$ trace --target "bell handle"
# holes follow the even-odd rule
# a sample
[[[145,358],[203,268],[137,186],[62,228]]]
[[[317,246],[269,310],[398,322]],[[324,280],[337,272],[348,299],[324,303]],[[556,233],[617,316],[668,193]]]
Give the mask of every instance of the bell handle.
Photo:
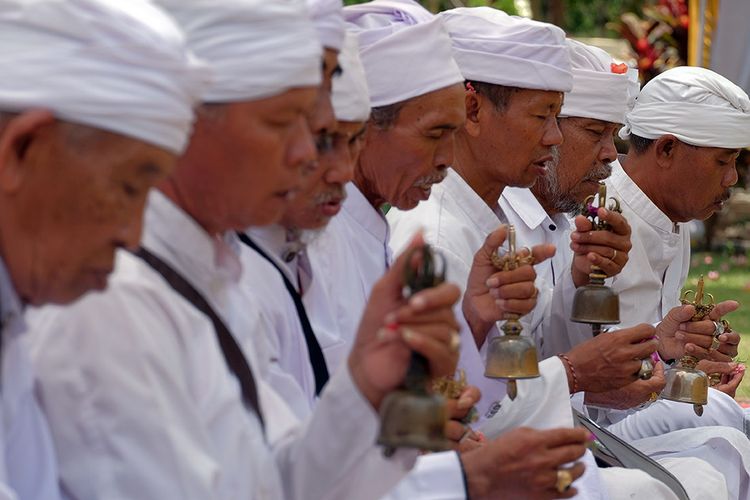
[[[609,210],[614,212],[621,213],[622,212],[620,202],[617,198],[611,197],[610,196],[609,200],[611,203],[608,209]]]
[[[426,393],[427,389],[427,384],[430,379],[429,362],[424,356],[416,352],[412,352],[409,366],[403,384],[406,389],[416,393]]]

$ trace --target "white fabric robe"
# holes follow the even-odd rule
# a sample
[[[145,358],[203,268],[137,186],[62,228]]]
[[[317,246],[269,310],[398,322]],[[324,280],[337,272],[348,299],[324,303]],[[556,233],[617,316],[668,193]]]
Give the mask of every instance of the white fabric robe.
[[[314,269],[322,271],[315,274],[328,282],[327,287],[336,304],[330,308],[337,311],[342,315],[359,315],[366,299],[372,286],[389,264],[392,255],[388,246],[389,228],[381,214],[372,207],[354,185],[348,185],[348,197],[342,213],[348,216],[334,218],[322,237],[317,239],[309,248],[309,255]],[[440,477],[432,467],[420,461],[416,472],[406,479],[413,481],[414,494],[404,495],[399,490],[397,498],[432,498],[441,499],[454,497],[441,491],[427,480],[416,479],[420,472],[427,478],[436,479]],[[563,394],[567,394],[567,382],[554,381],[562,367],[559,360],[551,360],[545,377],[552,392],[564,386]],[[578,498],[601,498],[598,493],[601,489],[598,485],[596,473],[588,472],[585,486],[581,480],[577,487],[591,492],[582,494]],[[498,412],[497,425],[493,430],[499,433],[518,427],[519,423],[503,424],[505,412],[511,411],[509,404],[497,403],[492,411]],[[570,406],[566,396],[565,411],[556,419],[540,414],[537,415],[545,421],[571,422]],[[595,471],[592,458],[587,455],[589,471]],[[448,454],[433,454],[424,458],[432,460]],[[342,325],[357,322],[350,318],[342,318]],[[500,392],[505,397],[504,384],[500,383]],[[316,318],[313,325],[316,330],[319,323]],[[350,337],[345,332],[342,337]]]
[[[253,334],[258,342],[246,353],[255,375],[266,426],[266,438],[255,415],[242,404],[238,382],[225,363],[211,321],[175,292],[159,274],[138,258],[121,251],[107,292],[89,295],[70,308],[43,308],[34,319],[34,359],[40,375],[40,391],[58,449],[63,487],[76,498],[201,499],[319,499],[363,497],[376,498],[402,477],[416,457],[406,454],[387,462],[374,444],[377,416],[355,388],[346,369],[339,371],[331,380],[315,414],[302,426],[266,381],[268,366],[261,333]],[[240,298],[236,283],[242,271],[236,253],[239,244],[230,233],[224,242],[213,239],[160,192],[150,194],[143,244],[187,277],[234,331],[254,331],[263,323],[261,315]],[[365,465],[377,480],[352,484],[351,477],[364,477],[360,469]]]
[[[256,276],[263,279],[242,279],[240,285],[258,305],[270,320],[270,326],[264,330],[268,339],[270,363],[268,381],[273,387],[297,413],[300,418],[305,418],[312,412],[317,400],[315,393],[315,383],[307,347],[294,304],[287,291],[277,270],[250,248],[243,246],[240,255],[249,275]],[[456,453],[448,452],[420,456],[414,469],[384,498],[395,500],[419,498],[423,500],[461,500],[466,497],[460,465]],[[355,332],[346,336],[346,343],[339,335],[340,326],[331,320],[330,311],[335,305],[326,292],[324,281],[311,269],[313,273],[311,282],[304,296],[305,307],[311,322],[322,316],[326,326],[322,334],[315,330],[319,342],[324,350],[332,348],[334,356],[326,356],[328,369],[331,373],[346,364],[346,358],[338,353],[337,346],[346,345],[347,353]],[[293,283],[297,283],[298,257],[286,262],[281,258],[285,249],[285,230],[279,226],[249,230],[248,234],[268,255],[272,257]],[[350,319],[344,324],[358,324],[358,320]]]
[[[422,203],[415,209],[407,212],[391,211],[388,215],[392,233],[391,245],[394,250],[401,248],[409,234],[419,227],[424,228],[426,240],[447,255],[450,279],[465,288],[474,254],[482,245],[487,235],[501,223],[507,221],[510,215],[501,216],[490,208],[455,171],[451,170],[444,182],[434,187],[430,199]],[[500,411],[483,424],[483,429],[497,428],[504,430],[514,425],[530,425],[541,428],[571,426],[573,422],[569,412],[570,402],[568,394],[567,378],[557,356],[540,362],[541,379],[521,380],[518,385],[519,397],[511,403],[507,398],[500,403]],[[478,355],[471,334],[465,328],[462,346],[462,362],[481,363],[484,358]],[[476,375],[478,369],[484,370],[482,365],[466,366],[470,383],[478,384],[484,396],[496,381]],[[607,493],[629,495],[633,492],[622,483],[625,479],[611,473],[603,478],[617,486],[606,486]],[[645,487],[654,494],[663,487],[649,478],[642,476],[643,482],[638,487]],[[600,484],[601,477],[589,470],[584,477],[594,484]],[[529,244],[519,234],[518,244],[524,245]],[[691,491],[696,498],[713,498],[700,496],[700,491]],[[523,228],[522,221],[511,220],[518,228]],[[470,356],[463,355],[468,346],[473,351]],[[544,293],[545,300],[550,301],[552,293]],[[625,474],[632,479],[632,470]],[[588,489],[581,494],[593,494]],[[528,417],[530,424],[523,423]],[[561,260],[569,263],[570,258]],[[537,318],[537,324],[543,322]],[[476,374],[472,380],[471,373]]]
[[[57,480],[58,473],[55,454],[49,429],[38,403],[35,392],[35,377],[28,353],[26,326],[23,307],[16,293],[2,258],[0,258],[0,327],[2,347],[0,385],[0,443],[2,450],[0,457],[0,500],[53,500],[61,498]]]

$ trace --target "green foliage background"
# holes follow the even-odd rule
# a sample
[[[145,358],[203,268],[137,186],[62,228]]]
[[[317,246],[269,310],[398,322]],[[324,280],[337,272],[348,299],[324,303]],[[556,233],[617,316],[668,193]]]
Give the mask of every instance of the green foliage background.
[[[564,16],[559,25],[568,32],[580,36],[608,36],[613,37],[617,34],[607,28],[605,24],[618,20],[620,15],[625,12],[635,12],[640,14],[644,0],[530,0],[534,19],[552,22],[552,12],[555,5],[562,5]],[[421,0],[420,3],[429,9],[437,11],[453,8],[457,4],[462,4],[469,7],[480,6],[491,6],[505,11],[510,14],[517,14],[513,0],[455,0]],[[363,3],[369,0],[344,0],[345,4]]]

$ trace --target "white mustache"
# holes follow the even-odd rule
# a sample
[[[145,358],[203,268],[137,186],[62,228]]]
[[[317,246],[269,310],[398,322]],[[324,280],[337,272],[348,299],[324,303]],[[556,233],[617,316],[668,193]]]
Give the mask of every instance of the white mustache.
[[[430,187],[434,184],[440,183],[446,178],[447,174],[447,169],[446,169],[435,172],[436,173],[428,175],[418,179],[413,185],[414,186],[422,189],[426,189]]]

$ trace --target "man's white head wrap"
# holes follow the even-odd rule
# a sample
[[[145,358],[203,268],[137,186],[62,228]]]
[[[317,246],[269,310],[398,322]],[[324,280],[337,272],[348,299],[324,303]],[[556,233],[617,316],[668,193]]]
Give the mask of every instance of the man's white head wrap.
[[[368,3],[345,7],[344,14],[350,30],[357,34],[360,47],[360,56],[366,73],[372,107],[379,107],[400,102],[462,82],[463,78],[452,56],[449,38],[439,18],[414,2],[407,0],[375,0]]]
[[[342,11],[343,7],[343,0],[307,0],[309,11],[320,41],[323,47],[340,51],[344,42],[345,28],[345,24]]]
[[[515,16],[510,16],[504,12],[490,7],[452,9],[439,13],[451,37],[455,58],[465,79],[500,85],[530,89],[566,92],[572,89],[572,80],[570,58],[563,30],[553,25]]]
[[[347,33],[343,46],[339,54],[339,64],[342,69],[342,74],[333,78],[332,97],[332,102],[336,119],[340,121],[358,122],[367,121],[371,110],[365,71],[359,56],[359,49],[356,36],[351,33]]]
[[[673,135],[682,141],[693,146],[735,149],[750,146],[750,99],[742,89],[724,77],[710,70],[697,67],[677,67],[664,72],[647,83],[641,91],[632,110],[627,116],[625,127],[620,132],[620,138],[628,139],[631,133],[647,139],[656,139],[666,134]]]
[[[202,95],[203,102],[216,103],[251,101],[275,96],[295,87],[318,86],[321,82],[322,49],[303,0],[155,0],[176,19],[186,35],[189,48],[196,56],[209,64],[213,74],[213,85]]]
[[[568,38],[567,42],[570,50],[573,79],[573,89],[565,95],[564,103],[560,115],[562,117],[578,117],[591,118],[621,124],[625,122],[625,117],[630,108],[632,87],[629,75],[629,68],[623,64],[617,64],[609,54],[603,50]],[[637,84],[637,71],[635,75]]]
[[[182,33],[170,18],[147,2],[104,0],[0,0],[0,111],[19,112],[33,108],[46,108],[62,120],[98,128],[144,141],[175,153],[182,152],[189,136],[193,119],[193,107],[206,83],[207,73],[187,51]]]

